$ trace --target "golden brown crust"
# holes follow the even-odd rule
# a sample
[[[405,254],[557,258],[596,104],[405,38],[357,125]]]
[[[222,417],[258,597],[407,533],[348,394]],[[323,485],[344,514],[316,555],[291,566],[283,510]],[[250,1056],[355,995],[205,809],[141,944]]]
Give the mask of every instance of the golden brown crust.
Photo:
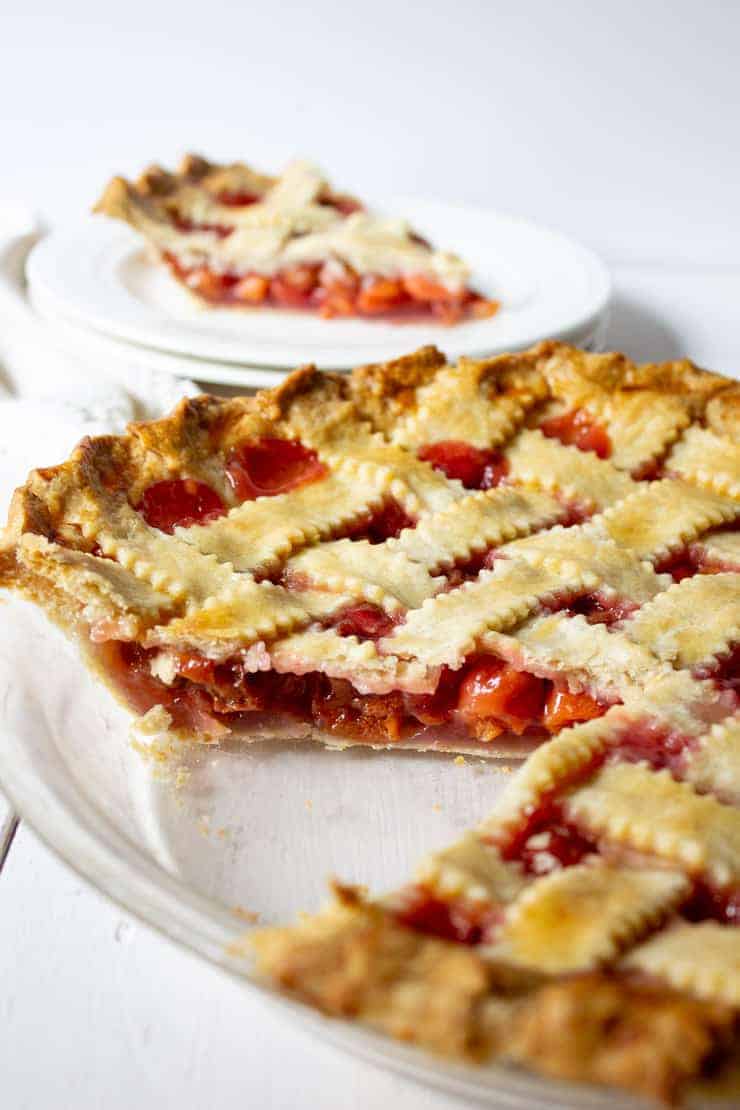
[[[669,1104],[675,1101],[684,1085],[698,1076],[704,1065],[731,1048],[737,1019],[730,1007],[702,1002],[658,988],[600,974],[588,974],[546,986],[515,1015],[507,1042],[506,1056],[556,1078],[623,1087]]]
[[[197,154],[186,154],[175,171],[171,172],[156,164],[146,168],[132,184],[120,176],[116,176],[108,184],[94,207],[94,211],[116,218],[128,219],[124,209],[142,197],[161,199],[175,196],[182,188],[196,184],[214,194],[226,191],[252,191],[262,194],[275,184],[277,178],[257,172],[242,162],[225,165],[214,164]]]
[[[545,983],[482,960],[474,949],[415,932],[399,924],[385,908],[367,902],[360,890],[335,886],[336,904],[292,929],[267,929],[251,934],[250,943],[257,952],[258,968],[290,993],[332,1017],[351,1018],[440,1054],[474,1061],[500,1057],[557,1078],[623,1087],[666,1102],[674,1100],[685,1083],[700,1074],[703,1065],[731,1047],[737,1019],[730,1006],[695,1000],[640,978],[591,973]]]
[[[524,670],[619,703],[598,719],[563,730],[533,754],[483,828],[437,858],[423,873],[441,901],[463,897],[488,913],[497,928],[473,949],[402,927],[383,903],[369,903],[343,887],[339,908],[299,927],[265,932],[259,939],[264,968],[286,988],[331,1014],[358,1018],[401,1038],[465,1058],[504,1053],[549,1073],[620,1084],[666,1096],[721,1042],[740,989],[729,923],[702,924],[699,955],[692,926],[674,926],[697,881],[709,884],[719,900],[732,897],[740,875],[740,817],[730,803],[740,795],[732,697],[701,675],[722,663],[737,640],[737,570],[674,584],[660,566],[680,551],[733,550],[721,544],[740,515],[740,451],[735,433],[738,389],[684,361],[639,367],[620,354],[595,356],[549,341],[525,352],[448,365],[434,346],[344,376],[302,366],[276,388],[249,398],[188,398],[161,420],[131,425],[126,434],[85,440],[62,465],[35,471],[15,494],[0,548],[0,583],[30,596],[66,627],[78,624],[100,640],[131,640],[155,653],[159,676],[185,651],[222,662],[239,653],[280,674],[319,674],[350,683],[361,697],[430,694],[443,666],[458,668],[475,652],[494,653]],[[226,472],[233,448],[262,438],[297,439],[318,453],[324,476],[279,496],[239,502]],[[168,478],[196,478],[220,494],[228,513],[169,534],[149,526],[137,508],[148,486]],[[593,847],[579,863],[554,874],[547,829],[531,837],[536,868],[504,855],[528,817],[553,800]],[[424,447],[449,439],[495,454],[508,471],[500,488],[473,492],[424,461]],[[622,758],[620,743],[633,727],[646,725],[690,743],[691,755],[665,771]],[[542,421],[581,410],[606,430],[613,450],[607,459],[560,441]],[[370,602],[400,622],[377,641],[338,635],[330,619],[348,605]],[[569,596],[623,600],[642,611],[608,629],[560,607]],[[392,500],[416,523],[378,545],[356,538],[357,529]],[[460,585],[454,574],[493,549],[501,558]],[[495,753],[496,738],[485,720],[471,726],[482,753]],[[641,467],[666,459],[667,479],[639,481]],[[564,528],[573,505],[599,513],[587,523]],[[624,978],[627,968],[656,976],[652,992]],[[162,196],[169,186],[158,170],[148,173],[146,190]],[[681,1036],[688,1047],[678,1059],[672,1045]],[[187,173],[210,172],[196,161]]]
[[[366,903],[358,891],[345,887],[336,887],[340,901],[323,916],[315,917],[301,931],[272,929],[253,935],[261,970],[277,980],[287,990],[331,1016],[356,1018],[402,1040],[412,1042],[444,1055],[480,1060],[490,1049],[480,1006],[488,995],[490,971],[474,952],[402,928],[384,910]]]
[[[133,183],[118,175],[109,182],[93,211],[126,222],[139,231],[187,289],[208,303],[254,304],[263,302],[268,291],[264,281],[253,283],[224,297],[219,275],[270,278],[282,271],[295,278],[295,269],[329,264],[323,283],[313,283],[317,310],[320,300],[324,315],[377,313],[377,297],[364,304],[356,287],[358,277],[395,282],[397,296],[387,301],[389,308],[398,301],[405,287],[407,307],[420,300],[433,318],[434,301],[447,300],[449,321],[461,319],[462,305],[479,316],[494,315],[499,303],[486,301],[468,288],[469,268],[456,254],[435,248],[413,232],[404,220],[390,219],[364,209],[356,198],[336,192],[319,169],[306,162],[294,161],[277,177],[266,176],[241,163],[219,166],[189,155],[174,174],[153,165]],[[274,304],[286,305],[281,285],[269,292]],[[344,281],[344,291],[340,297],[336,287]]]

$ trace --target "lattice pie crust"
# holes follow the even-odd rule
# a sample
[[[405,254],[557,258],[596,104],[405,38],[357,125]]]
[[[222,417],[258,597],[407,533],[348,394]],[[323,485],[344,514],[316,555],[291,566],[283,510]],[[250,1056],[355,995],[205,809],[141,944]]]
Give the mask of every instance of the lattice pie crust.
[[[0,554],[0,583],[27,594],[87,644],[97,666],[142,713],[153,708],[178,734],[213,740],[229,732],[321,738],[328,742],[530,755],[482,826],[423,863],[413,885],[373,901],[343,886],[331,908],[293,928],[265,930],[255,938],[262,968],[285,988],[331,1014],[351,1017],[438,1051],[467,1058],[499,1056],[560,1076],[620,1084],[668,1099],[722,1050],[731,1053],[740,1001],[740,719],[736,677],[740,620],[740,386],[685,362],[637,366],[620,354],[592,355],[547,342],[527,352],[449,366],[434,348],[344,376],[299,369],[279,389],[248,398],[187,400],[162,421],[132,426],[126,435],[85,441],[63,465],[35,472],[15,495]]]
[[[127,223],[139,231],[176,278],[200,300],[213,305],[240,307],[263,305],[318,311],[321,316],[374,316],[410,312],[452,324],[467,316],[493,316],[499,306],[469,289],[470,268],[458,255],[435,248],[419,236],[405,220],[371,213],[355,198],[336,193],[318,168],[302,160],[291,163],[279,177],[266,176],[241,163],[217,166],[196,155],[187,155],[175,173],[153,165],[133,183],[119,176],[110,181],[94,210]]]

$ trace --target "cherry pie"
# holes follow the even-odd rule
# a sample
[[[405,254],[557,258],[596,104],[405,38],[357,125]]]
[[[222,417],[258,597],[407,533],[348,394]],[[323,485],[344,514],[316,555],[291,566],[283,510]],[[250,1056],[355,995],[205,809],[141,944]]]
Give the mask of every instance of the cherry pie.
[[[740,385],[682,362],[638,366],[619,354],[592,355],[549,341],[525,352],[450,366],[435,348],[345,375],[299,369],[278,388],[249,398],[184,400],[170,417],[82,443],[63,465],[34,472],[15,496],[0,555],[0,582],[31,597],[80,638],[95,666],[151,728],[211,742],[225,736],[317,738],[329,744],[529,756],[489,820],[457,844],[426,861],[411,885],[377,901],[341,886],[334,907],[294,928],[265,930],[255,938],[263,970],[287,989],[330,1014],[353,1017],[407,1040],[463,1058],[503,1057],[554,1075],[623,1085],[666,1098],[736,1047],[740,983]]]
[[[383,218],[368,212],[357,198],[335,192],[318,169],[304,162],[292,162],[279,178],[265,176],[242,164],[218,166],[189,154],[175,174],[153,166],[133,184],[118,176],[110,182],[94,210],[126,222],[142,233],[179,282],[207,304],[219,306],[273,306],[314,311],[325,317],[376,317],[437,319],[450,325],[466,318],[481,318],[494,315],[500,305],[469,289],[469,269],[457,255],[434,249],[402,220]]]

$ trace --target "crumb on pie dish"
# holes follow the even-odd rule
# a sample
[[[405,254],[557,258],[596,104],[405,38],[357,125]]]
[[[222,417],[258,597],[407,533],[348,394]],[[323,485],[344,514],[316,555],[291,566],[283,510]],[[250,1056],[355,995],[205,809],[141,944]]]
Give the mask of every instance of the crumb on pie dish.
[[[277,388],[252,397],[187,399],[168,417],[81,443],[66,464],[34,472],[15,495],[0,549],[0,583],[33,599],[79,640],[94,668],[137,714],[154,714],[175,738],[318,739],[328,744],[529,757],[509,781],[493,814],[456,844],[425,859],[411,884],[375,900],[339,884],[331,907],[295,926],[262,930],[254,937],[263,974],[306,1003],[447,1055],[470,1060],[499,1058],[560,1078],[620,1085],[667,1101],[737,1048],[740,965],[740,385],[683,361],[638,366],[621,354],[592,355],[551,341],[524,352],[451,364],[433,347],[343,376],[302,367]]]
[[[110,180],[94,211],[125,221],[141,233],[178,282],[206,305],[224,307],[260,306],[313,311],[323,317],[437,321],[448,324],[494,316],[500,305],[469,288],[470,268],[456,254],[435,249],[402,219],[380,216],[367,210],[358,199],[334,190],[319,169],[304,161],[293,161],[278,178],[264,175],[241,163],[217,166],[196,155],[187,155],[174,173],[153,165],[133,183],[119,176]]]

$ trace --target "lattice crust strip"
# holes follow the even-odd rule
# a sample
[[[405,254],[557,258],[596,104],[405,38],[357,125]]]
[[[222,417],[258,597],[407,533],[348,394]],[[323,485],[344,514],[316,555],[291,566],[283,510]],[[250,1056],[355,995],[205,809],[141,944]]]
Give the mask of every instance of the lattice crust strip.
[[[372,545],[368,542],[344,539],[309,548],[290,558],[285,564],[284,573],[287,577],[304,574],[314,586],[334,592],[340,592],[381,606],[390,612],[418,608],[426,598],[431,597],[446,585],[445,576],[433,577],[423,565],[411,559],[399,548],[394,550],[388,544]]]
[[[599,526],[619,545],[630,549],[642,558],[659,559],[687,545],[709,529],[729,523],[740,517],[740,502],[684,482],[670,479],[645,485],[619,503],[607,509],[599,520]]]
[[[457,669],[485,631],[510,627],[520,622],[542,602],[563,589],[586,592],[598,584],[596,576],[574,567],[563,568],[559,563],[550,567],[544,559],[535,568],[522,560],[503,560],[490,572],[483,572],[476,581],[465,584],[458,589],[425,601],[420,608],[409,613],[406,622],[379,643],[380,649],[394,654],[415,658],[431,666],[445,664]]]
[[[733,1007],[740,1007],[740,942],[735,929],[707,921],[697,924],[682,923],[659,933],[631,951],[624,959],[622,966],[629,971],[638,971],[654,976],[676,988],[707,999],[722,1001]]]
[[[488,958],[550,974],[563,974],[586,970],[614,960],[618,953],[652,925],[661,921],[690,891],[690,881],[678,872],[614,866],[596,860],[557,871],[529,885],[509,909],[496,942],[485,951]]]
[[[682,776],[700,793],[710,793],[726,802],[740,806],[740,719],[734,719],[716,725],[688,749],[682,767]]]
[[[416,870],[417,881],[436,893],[441,898],[464,898],[471,902],[489,903],[494,905],[511,903],[528,884],[518,865],[504,860],[495,846],[487,841],[477,832],[470,832],[451,846],[425,858]]]
[[[688,429],[666,460],[666,469],[690,482],[733,498],[740,498],[740,446],[705,429],[695,426]]]
[[[534,393],[497,396],[494,402],[480,387],[480,363],[467,359],[461,359],[457,367],[442,368],[430,384],[419,389],[416,394],[417,408],[409,417],[400,419],[391,434],[392,442],[407,447],[415,447],[442,440],[454,440],[469,443],[477,447],[495,447],[507,440],[522,422],[527,408],[532,406],[537,398]]]
[[[652,566],[645,560],[636,559],[629,550],[619,546],[601,531],[600,522],[596,521],[574,528],[555,527],[546,532],[513,541],[502,549],[501,553],[511,558],[524,559],[536,567],[542,560],[561,567],[566,593],[568,576],[575,571],[596,578],[594,588],[608,595],[630,600],[637,604],[646,602],[669,583],[667,577],[656,574]]]
[[[674,585],[643,607],[625,626],[627,636],[662,659],[680,667],[694,667],[709,663],[725,652],[733,641],[740,639],[740,573],[722,573],[707,575],[697,575]]]
[[[604,766],[586,785],[576,787],[564,798],[563,809],[569,819],[595,837],[603,837],[614,844],[655,856],[692,873],[705,875],[719,888],[740,884],[740,816],[737,810],[709,796],[698,796],[689,784],[676,781],[667,770],[654,772],[644,765],[624,763]]]
[[[545,616],[534,616],[518,626],[511,635],[493,632],[484,634],[478,646],[482,651],[490,651],[536,674],[564,676],[574,689],[595,688],[604,696],[622,700],[641,694],[648,677],[663,669],[664,665],[648,648],[633,642],[625,633],[607,630],[605,626],[589,624],[583,616],[571,616],[561,612]]]
[[[429,693],[434,689],[440,672],[415,660],[407,661],[391,655],[380,655],[372,641],[360,641],[356,636],[341,636],[331,629],[311,629],[277,640],[270,648],[271,665],[279,673],[302,674],[312,672],[322,672],[332,677],[349,679],[360,693],[387,693],[393,690],[401,690],[411,693]]]
[[[459,563],[464,564],[473,555],[498,546],[515,538],[556,523],[566,515],[566,508],[553,497],[534,491],[515,488],[501,487],[490,491],[470,494],[449,508],[421,518],[415,528],[405,529],[397,539],[389,539],[384,546],[392,550],[399,550],[432,573]]]
[[[104,555],[113,559],[133,576],[185,608],[185,615],[147,632],[147,643],[152,645],[179,644],[194,646],[213,656],[226,654],[260,639],[274,637],[308,621],[308,614],[285,590],[270,583],[256,583],[250,575],[236,573],[229,562],[220,562],[213,554],[201,554],[178,538],[166,535],[146,525],[140,515],[126,505],[109,506],[106,524],[82,511],[77,521],[87,539],[96,541]]]
[[[740,1007],[737,929],[720,921],[689,924],[681,917],[703,889],[731,908],[740,884],[740,734],[733,694],[705,677],[738,639],[740,567],[740,458],[736,387],[685,363],[637,367],[621,356],[587,356],[555,343],[526,353],[448,367],[434,349],[345,377],[303,369],[277,390],[252,399],[190,401],[171,418],[82,446],[67,465],[36,473],[17,495],[0,552],[0,581],[29,591],[69,625],[83,618],[95,638],[135,639],[158,652],[164,669],[173,652],[197,650],[217,660],[241,651],[245,666],[296,675],[317,672],[353,683],[358,694],[433,694],[444,666],[460,668],[471,652],[492,652],[536,674],[618,701],[600,718],[564,730],[533,752],[482,826],[423,862],[415,878],[419,888],[489,923],[491,931],[475,951],[401,927],[398,917],[405,890],[370,904],[344,890],[339,907],[295,930],[267,931],[290,973],[281,981],[334,1012],[353,1012],[390,1033],[468,1055],[489,1045],[491,1009],[525,1002],[537,1019],[543,978],[568,991],[582,973],[611,968],[610,990],[645,975],[698,998]],[[261,437],[294,438],[316,450],[328,473],[319,480],[238,505],[227,471],[231,450]],[[151,483],[178,477],[208,481],[229,510],[209,523],[160,532],[134,508]],[[417,448],[459,440],[506,470],[504,485],[474,493],[418,457]],[[536,425],[581,409],[603,424],[613,451],[608,460],[545,436]],[[377,643],[322,626],[359,601],[377,605],[400,622]],[[610,629],[553,607],[621,599],[636,613]],[[675,584],[655,567],[682,549],[722,571]],[[415,524],[382,543],[348,538],[399,506]],[[581,854],[561,868],[546,822],[579,838]],[[663,480],[640,482],[633,476],[662,459]],[[651,736],[658,770],[634,759]],[[599,514],[580,526],[564,527],[575,508]],[[475,559],[494,549],[493,569],[476,570]]]
[[[569,501],[584,503],[598,512],[626,497],[639,488],[638,484],[607,461],[600,460],[590,453],[580,451],[576,448],[564,446],[556,440],[547,438],[537,429],[520,432],[505,453],[511,478],[522,485],[560,494]]]
[[[740,572],[740,531],[729,529],[718,529],[717,531],[701,536],[692,547],[708,564]]]
[[[207,525],[178,530],[179,537],[204,554],[213,554],[222,562],[229,562],[236,570],[266,573],[299,548],[314,544],[368,515],[390,495],[388,478],[384,481],[374,472],[363,477],[349,465],[320,481],[307,484],[287,494],[245,502],[220,519]]]
[[[461,482],[448,478],[442,473],[401,447],[389,443],[377,435],[367,436],[352,434],[347,438],[325,441],[321,433],[314,432],[306,441],[316,443],[322,460],[333,470],[345,466],[349,460],[361,469],[360,474],[366,473],[372,475],[372,480],[384,486],[411,517],[442,511],[468,495]]]
[[[65,597],[71,609],[81,608],[80,615],[96,635],[107,633],[123,640],[134,639],[165,614],[173,610],[173,600],[168,594],[158,591],[146,582],[138,580],[117,562],[51,543],[42,536],[27,535],[19,542],[19,563],[33,575],[37,591],[43,583],[47,589]]]

